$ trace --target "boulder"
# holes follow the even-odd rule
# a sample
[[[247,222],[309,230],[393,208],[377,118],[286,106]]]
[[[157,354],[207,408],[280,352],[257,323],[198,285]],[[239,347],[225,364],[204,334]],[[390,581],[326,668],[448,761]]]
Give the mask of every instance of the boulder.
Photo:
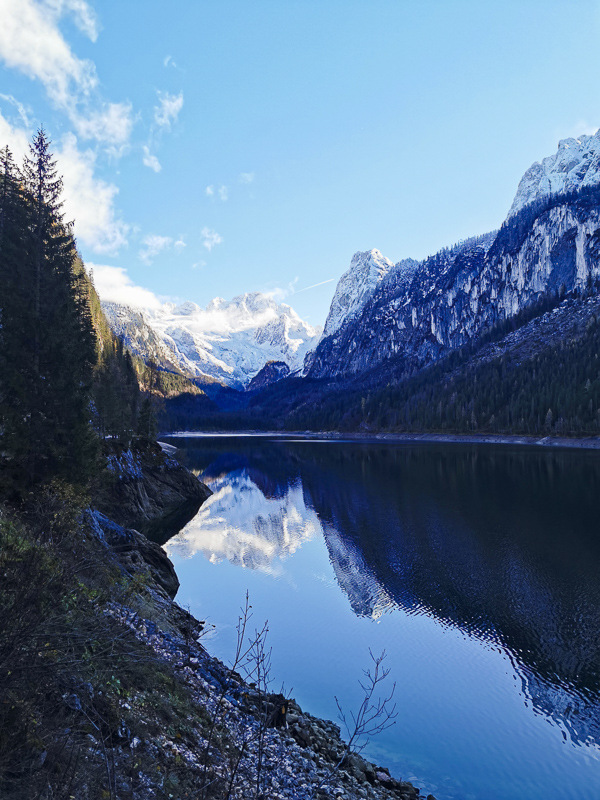
[[[115,559],[126,572],[131,575],[141,572],[148,572],[153,581],[164,590],[169,597],[174,598],[179,588],[179,582],[173,565],[163,549],[157,544],[149,540],[141,533],[134,529],[124,528],[98,511],[92,511],[88,513],[91,526],[98,538],[106,544],[112,552]]]
[[[93,499],[93,506],[122,526],[142,531],[155,541],[162,544],[181,529],[197,512],[201,505],[211,495],[211,490],[156,443],[142,440],[134,440],[129,447],[110,441],[103,443],[107,462],[107,478]]]

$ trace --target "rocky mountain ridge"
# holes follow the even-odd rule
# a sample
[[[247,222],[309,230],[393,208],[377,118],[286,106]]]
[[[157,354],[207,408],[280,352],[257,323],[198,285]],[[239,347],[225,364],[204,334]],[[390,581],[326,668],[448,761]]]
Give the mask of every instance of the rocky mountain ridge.
[[[574,138],[559,140],[557,152],[533,164],[522,177],[508,215],[513,216],[529,204],[543,197],[596,185],[600,180],[600,129],[593,135],[584,135]]]
[[[102,304],[113,329],[136,354],[157,359],[162,366],[206,382],[217,382],[236,390],[246,389],[268,362],[284,362],[292,373],[335,380],[360,375],[393,359],[404,359],[407,372],[427,366],[505,321],[550,300],[556,304],[565,297],[588,296],[600,280],[600,130],[594,135],[559,141],[557,153],[531,165],[522,178],[502,229],[462,241],[419,262],[408,257],[395,264],[375,249],[356,253],[337,285],[323,332],[303,322],[291,308],[260,292],[241,295],[229,302],[217,297],[203,310],[193,303],[167,304],[156,310],[132,309],[112,303]],[[283,369],[266,382],[286,377]]]
[[[177,306],[169,302],[157,309],[135,309],[111,302],[103,302],[103,308],[113,330],[133,352],[146,360],[152,357],[167,368],[172,367],[189,377],[218,382],[237,389],[243,389],[268,361],[284,361],[291,371],[300,370],[307,352],[314,348],[322,331],[303,321],[289,305],[276,302],[270,295],[254,292],[237,296],[228,302],[221,298],[214,298],[204,310],[190,301]]]
[[[581,297],[595,292],[600,280],[600,175],[596,155],[600,158],[600,135],[561,142],[557,154],[531,167],[522,179],[508,217],[499,231],[475,237],[443,250],[420,263],[408,260],[393,266],[376,251],[379,262],[386,265],[385,273],[370,277],[368,294],[362,272],[365,254],[357,254],[336,291],[337,309],[344,305],[352,312],[344,317],[336,310],[333,324],[326,324],[323,338],[304,364],[306,372],[312,378],[342,379],[360,374],[392,359],[404,358],[407,371],[418,369],[465,345],[500,323],[544,301],[560,302],[564,296]]]

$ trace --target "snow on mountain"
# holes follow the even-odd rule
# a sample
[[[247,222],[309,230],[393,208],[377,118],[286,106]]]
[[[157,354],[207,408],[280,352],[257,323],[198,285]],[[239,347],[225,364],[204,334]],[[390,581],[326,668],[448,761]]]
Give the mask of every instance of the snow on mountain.
[[[270,296],[257,292],[237,296],[228,302],[221,298],[214,298],[204,310],[189,300],[178,306],[169,302],[156,309],[134,309],[114,303],[103,303],[104,310],[114,331],[142,357],[152,356],[145,348],[145,343],[158,342],[163,353],[186,374],[196,377],[208,376],[235,388],[243,388],[268,361],[285,361],[292,372],[301,368],[306,353],[315,347],[322,331],[305,323],[289,305],[278,303]]]
[[[323,336],[330,336],[344,323],[357,316],[373,294],[378,284],[394,266],[393,262],[382,255],[379,250],[373,249],[369,251],[355,253],[352,258],[350,267],[342,276],[339,281],[334,295],[324,329]]]
[[[540,162],[535,162],[525,173],[520,182],[513,202],[507,217],[513,216],[525,206],[538,198],[552,194],[578,189],[600,183],[600,129],[593,135],[583,135],[577,138],[570,138],[559,141],[557,153],[545,158]]]

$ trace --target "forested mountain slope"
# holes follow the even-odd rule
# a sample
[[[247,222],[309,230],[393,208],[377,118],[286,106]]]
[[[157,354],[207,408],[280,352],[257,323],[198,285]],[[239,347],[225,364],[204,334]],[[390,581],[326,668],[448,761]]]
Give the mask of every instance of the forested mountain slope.
[[[557,154],[531,166],[521,181],[513,204],[501,229],[444,249],[420,263],[405,261],[393,266],[386,260],[385,275],[377,282],[360,311],[341,318],[338,312],[335,325],[326,325],[323,338],[307,363],[307,374],[314,378],[337,379],[359,374],[399,356],[405,359],[407,368],[421,368],[476,339],[502,321],[567,296],[582,296],[596,291],[600,277],[600,130],[594,137],[560,141]],[[346,297],[355,283],[355,296],[364,297],[359,271],[350,269],[339,282]]]

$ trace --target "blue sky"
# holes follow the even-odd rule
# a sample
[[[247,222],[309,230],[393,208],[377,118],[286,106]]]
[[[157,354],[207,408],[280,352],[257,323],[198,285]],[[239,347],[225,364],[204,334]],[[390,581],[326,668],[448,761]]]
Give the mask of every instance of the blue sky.
[[[203,306],[214,296],[230,297],[248,291],[268,291],[289,303],[312,324],[323,324],[336,283],[356,251],[377,248],[390,259],[421,258],[460,239],[500,226],[523,173],[533,162],[553,153],[559,139],[594,132],[600,125],[600,4],[589,0],[498,2],[370,0],[195,0],[126,0],[0,0],[0,144],[8,143],[18,155],[38,125],[43,124],[51,136],[65,180],[66,203],[84,260],[93,266],[97,284],[113,296],[136,302],[191,300]]]

